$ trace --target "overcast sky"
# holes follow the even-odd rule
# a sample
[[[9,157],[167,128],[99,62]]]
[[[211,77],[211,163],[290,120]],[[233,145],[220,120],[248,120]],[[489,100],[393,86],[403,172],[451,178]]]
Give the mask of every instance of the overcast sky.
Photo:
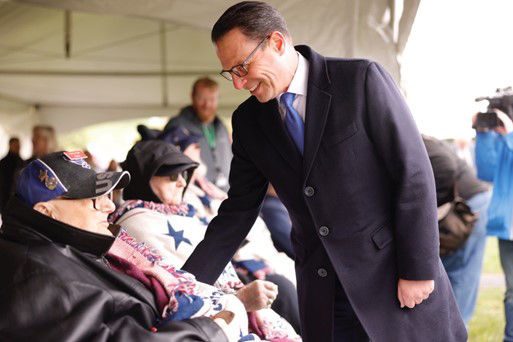
[[[406,90],[408,102],[421,132],[442,138],[457,137],[469,138],[473,136],[470,122],[472,114],[479,110],[485,110],[487,105],[474,102],[475,97],[493,95],[495,89],[513,85],[513,0],[428,0],[421,2],[402,61],[403,86]]]

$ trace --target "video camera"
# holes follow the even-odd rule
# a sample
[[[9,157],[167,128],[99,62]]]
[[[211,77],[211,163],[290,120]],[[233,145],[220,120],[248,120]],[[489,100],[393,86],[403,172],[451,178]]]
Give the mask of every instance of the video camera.
[[[476,102],[484,100],[487,100],[488,102],[487,112],[483,113],[478,113],[476,122],[473,127],[475,129],[481,129],[485,128],[492,129],[498,126],[503,126],[502,121],[498,118],[496,112],[492,109],[498,109],[507,114],[513,121],[513,90],[511,86],[504,88],[497,88],[495,95],[487,97],[479,97],[475,99]]]

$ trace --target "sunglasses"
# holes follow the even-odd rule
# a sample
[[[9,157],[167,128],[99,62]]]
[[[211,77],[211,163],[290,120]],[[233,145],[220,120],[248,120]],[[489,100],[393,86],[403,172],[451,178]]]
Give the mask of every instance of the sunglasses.
[[[171,175],[169,177],[172,182],[174,182],[178,181],[180,175],[181,175],[183,179],[187,181],[188,175],[188,171],[186,170],[176,173],[174,173]]]

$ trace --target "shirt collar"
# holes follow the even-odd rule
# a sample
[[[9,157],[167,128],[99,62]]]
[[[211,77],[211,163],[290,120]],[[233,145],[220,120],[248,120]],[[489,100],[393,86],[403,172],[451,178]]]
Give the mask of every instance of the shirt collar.
[[[305,96],[307,95],[307,90],[308,76],[309,66],[308,62],[305,57],[304,57],[298,52],[296,52],[298,56],[298,65],[296,71],[292,80],[287,90],[289,92],[300,95]]]

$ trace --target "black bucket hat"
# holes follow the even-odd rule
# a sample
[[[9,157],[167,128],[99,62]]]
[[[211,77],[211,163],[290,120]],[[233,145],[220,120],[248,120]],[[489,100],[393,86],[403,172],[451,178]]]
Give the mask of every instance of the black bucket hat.
[[[139,142],[128,152],[126,160],[121,165],[122,169],[129,172],[133,178],[132,182],[125,189],[123,195],[124,199],[138,199],[148,201],[160,202],[160,199],[152,192],[149,182],[153,176],[166,176],[180,173],[185,174],[186,181],[186,185],[183,192],[185,193],[191,178],[192,174],[199,164],[180,152],[179,148],[163,140],[149,140]]]

